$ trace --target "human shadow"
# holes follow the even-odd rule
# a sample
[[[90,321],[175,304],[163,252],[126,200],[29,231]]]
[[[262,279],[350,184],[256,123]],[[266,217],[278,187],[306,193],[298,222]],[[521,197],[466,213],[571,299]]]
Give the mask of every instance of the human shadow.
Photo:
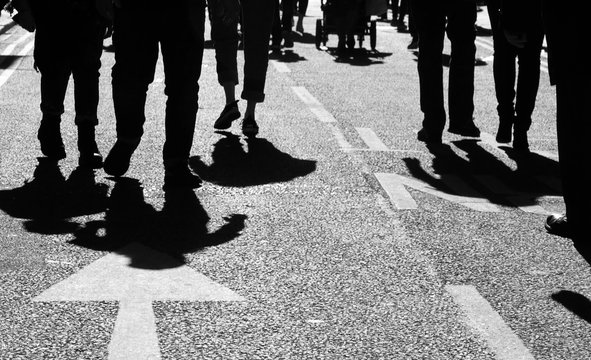
[[[586,321],[591,324],[591,301],[583,295],[572,291],[566,290],[561,290],[551,295],[551,298],[562,305],[567,309],[580,318]]]
[[[328,48],[328,52],[334,57],[334,61],[341,63],[346,63],[353,66],[367,66],[385,63],[383,59],[392,55],[391,53],[380,52],[376,50],[369,50],[362,48],[347,49],[339,52],[337,48]]]
[[[269,59],[276,60],[280,62],[289,63],[293,63],[303,61],[307,61],[307,59],[294,52],[293,50],[284,50],[282,51],[274,51],[269,53]]]
[[[547,195],[559,195],[560,191],[540,181],[536,176],[559,178],[558,164],[550,159],[540,160],[538,172],[523,173],[516,171],[480,146],[477,140],[462,140],[451,143],[465,153],[465,158],[457,154],[449,144],[427,147],[434,156],[432,163],[433,175],[425,170],[417,158],[407,158],[403,159],[411,176],[427,184],[433,188],[448,194],[470,197],[479,197],[485,199],[494,204],[515,207],[537,205],[537,198]]]
[[[207,226],[210,218],[191,188],[165,192],[165,200],[162,210],[158,211],[145,201],[141,183],[134,178],[114,178],[115,183],[108,200],[108,207],[103,220],[87,222],[84,227],[74,232],[74,238],[70,243],[86,248],[98,251],[110,251],[130,257],[130,267],[156,270],[182,266],[186,262],[184,254],[197,252],[207,247],[223,244],[239,236],[245,225],[246,216],[241,214],[231,214],[224,218],[225,223],[213,232],[209,232]],[[159,257],[157,262],[149,258],[138,244],[168,255],[168,257]]]
[[[190,157],[189,163],[192,169],[205,181],[228,187],[244,187],[291,181],[296,178],[305,176],[316,170],[316,161],[310,160],[297,159],[279,150],[268,140],[261,138],[246,139],[246,151],[238,136],[227,132],[217,132],[224,136],[215,143],[212,153],[212,164],[206,164],[197,156]]]
[[[305,33],[293,32],[293,36],[292,37],[294,42],[309,44],[314,44],[316,41],[315,36],[309,33],[303,32]]]
[[[20,59],[21,59],[25,56],[7,55],[0,55],[0,69],[6,69],[8,68],[15,63]]]
[[[12,217],[25,220],[23,225],[26,231],[42,234],[65,234],[74,232],[82,225],[73,218],[103,212],[106,207],[106,197],[108,189],[106,184],[96,183],[94,170],[79,167],[74,170],[66,180],[56,161],[45,158],[38,158],[38,164],[34,171],[32,180],[26,182],[23,186],[13,189],[0,191],[0,209]]]

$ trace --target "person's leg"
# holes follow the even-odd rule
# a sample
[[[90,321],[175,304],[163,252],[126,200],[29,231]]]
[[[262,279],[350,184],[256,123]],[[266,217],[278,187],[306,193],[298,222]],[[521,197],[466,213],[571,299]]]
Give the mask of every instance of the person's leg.
[[[506,39],[503,31],[500,27],[500,0],[489,0],[487,7],[493,35],[494,51],[493,74],[497,104],[497,111],[499,118],[499,124],[496,136],[496,141],[500,143],[507,143],[511,142],[515,111],[514,108],[516,67],[515,69],[516,50]]]
[[[538,31],[532,31],[528,33],[528,40],[523,49],[518,49],[518,61],[519,67],[517,83],[515,113],[514,138],[513,147],[515,150],[528,152],[529,148],[527,133],[530,127],[532,121],[531,116],[535,107],[540,78],[540,58],[544,35],[542,29]]]
[[[247,101],[247,107],[242,126],[243,133],[248,136],[255,136],[258,132],[258,126],[255,120],[255,116],[256,104],[264,101],[265,96],[264,92],[268,62],[268,49],[274,9],[274,0],[242,0],[245,41],[244,55],[245,59],[244,72],[244,86],[241,97]]]
[[[474,89],[474,65],[476,49],[475,40],[476,6],[475,0],[452,0],[448,10],[447,22],[447,33],[451,43],[451,56],[449,74],[448,102],[449,106],[449,131],[465,136],[479,136],[480,132],[473,122],[474,105],[473,101]]]
[[[79,165],[94,168],[102,168],[102,157],[98,149],[95,139],[95,127],[98,123],[97,112],[99,100],[99,82],[103,37],[107,27],[98,24],[97,18],[78,18],[71,20],[77,24],[78,32],[76,38],[76,44],[73,45],[72,70],[75,86],[74,91],[76,115],[75,120],[78,130],[78,139],[77,144],[80,155],[79,160]]]
[[[298,19],[296,27],[296,31],[297,31],[303,34],[304,32],[303,24],[303,20],[306,14],[308,5],[308,0],[298,0],[297,3],[297,7]]]
[[[164,14],[164,30],[160,35],[165,77],[165,93],[167,97],[165,121],[166,137],[163,150],[163,161],[166,172],[165,186],[198,186],[198,178],[189,175],[188,168],[188,161],[193,141],[198,104],[199,81],[204,49],[205,9],[202,1],[187,1],[177,3],[166,10]]]
[[[284,41],[284,45],[287,49],[293,47],[292,30],[292,26],[294,11],[294,0],[281,0],[282,12],[282,34]]]
[[[216,1],[208,1],[209,9],[211,29],[211,37],[214,43],[216,58],[216,70],[219,84],[223,87],[225,98],[225,106],[220,115],[214,124],[214,128],[219,129],[226,129],[230,127],[232,122],[240,117],[240,115],[235,94],[235,87],[239,83],[237,65],[238,35],[238,23],[227,24],[220,18],[214,15],[217,14],[216,7],[221,5]]]
[[[427,142],[440,142],[443,129],[445,125],[446,115],[444,106],[442,69],[442,54],[444,42],[445,24],[445,16],[441,2],[433,3],[427,0],[412,0],[413,6],[412,10],[415,17],[419,39],[419,50],[418,69],[420,88],[420,108],[424,115],[421,132],[419,134],[419,140]]]
[[[272,43],[271,47],[274,52],[280,52],[282,39],[281,19],[280,12],[280,0],[275,0],[275,10],[273,16],[273,23],[272,28],[271,43]]]
[[[143,134],[143,126],[145,122],[145,105],[148,86],[153,80],[158,54],[158,42],[157,33],[161,29],[156,29],[151,21],[159,16],[156,10],[148,10],[138,5],[126,4],[125,7],[115,8],[114,21],[113,43],[115,50],[115,64],[112,69],[113,100],[116,122],[117,141],[106,158],[104,164],[105,173],[115,176],[121,176],[128,170],[131,157],[138,145]]]

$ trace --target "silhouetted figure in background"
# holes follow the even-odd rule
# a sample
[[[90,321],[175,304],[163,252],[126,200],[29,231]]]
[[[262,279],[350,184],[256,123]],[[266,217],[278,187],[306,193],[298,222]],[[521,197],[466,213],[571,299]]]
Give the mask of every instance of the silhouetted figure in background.
[[[418,134],[418,140],[428,143],[441,143],[441,137],[446,121],[446,112],[444,107],[442,54],[444,45],[444,36],[446,32],[451,42],[451,57],[449,73],[448,103],[449,107],[449,132],[464,136],[476,137],[480,136],[480,132],[473,122],[474,105],[473,101],[474,89],[474,76],[476,4],[476,0],[442,0],[438,1],[424,0],[411,0],[411,8],[417,28],[419,39],[419,48],[418,69],[420,84],[420,106],[424,116],[421,129]]]
[[[214,124],[214,128],[222,130],[230,127],[233,121],[241,116],[235,94],[235,89],[238,82],[237,56],[238,44],[236,38],[238,18],[234,16],[236,9],[240,9],[241,4],[242,18],[241,27],[244,45],[244,83],[241,98],[247,101],[247,105],[242,123],[242,132],[245,136],[254,137],[259,133],[259,127],[255,118],[256,105],[263,102],[265,98],[264,92],[269,58],[269,44],[275,11],[276,0],[243,0],[239,2],[235,0],[209,0],[210,18],[212,29],[212,37],[216,53],[216,69],[218,76],[218,81],[224,89],[226,104],[220,115]]]
[[[546,229],[552,233],[572,238],[576,243],[588,246],[591,244],[588,225],[589,217],[589,205],[591,201],[591,189],[589,185],[589,159],[591,159],[591,149],[588,138],[591,134],[591,108],[589,102],[591,98],[589,83],[591,76],[591,69],[586,58],[586,44],[591,34],[586,19],[587,13],[555,1],[543,0],[543,11],[548,48],[550,82],[556,86],[557,114],[557,131],[558,149],[566,214],[549,216],[546,223]]]
[[[198,107],[198,95],[204,44],[205,0],[178,0],[164,4],[156,1],[134,0],[120,0],[120,6],[115,6],[113,41],[115,52],[115,64],[112,70],[113,97],[117,129],[117,140],[105,161],[105,171],[112,176],[121,176],[127,172],[132,155],[140,142],[145,121],[145,104],[149,84],[153,81],[159,50],[162,52],[165,77],[165,92],[167,96],[165,120],[166,137],[163,149],[163,161],[165,170],[164,189],[175,188],[194,188],[200,186],[201,180],[188,169],[188,160],[193,140],[195,124]],[[154,18],[159,20],[158,27],[154,23]]]
[[[516,1],[508,0],[488,0],[488,10],[493,34],[494,48],[494,60],[493,69],[496,95],[498,104],[499,127],[496,136],[496,141],[500,143],[511,143],[513,129],[513,149],[520,152],[529,152],[527,133],[532,121],[531,116],[534,109],[539,85],[540,73],[540,57],[544,35],[542,22],[541,5],[541,0]],[[516,68],[516,59],[518,59],[518,69],[517,86],[515,90]],[[524,7],[521,11],[512,10],[514,6]]]
[[[41,74],[41,107],[42,117],[38,133],[42,153],[52,159],[59,160],[67,157],[60,131],[61,116],[64,112],[64,100],[70,75],[74,77],[75,120],[78,130],[79,165],[99,169],[102,165],[102,158],[95,141],[95,127],[98,123],[97,110],[99,99],[99,73],[103,41],[109,20],[99,13],[94,1],[57,0],[53,1],[39,0],[29,0],[36,26],[34,58],[36,67]]]

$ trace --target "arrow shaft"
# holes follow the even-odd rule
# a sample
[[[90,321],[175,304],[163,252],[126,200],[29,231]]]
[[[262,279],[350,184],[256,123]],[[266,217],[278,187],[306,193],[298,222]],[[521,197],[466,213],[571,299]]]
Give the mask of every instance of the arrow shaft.
[[[144,359],[157,360],[161,359],[157,336],[155,317],[152,306],[151,301],[143,301],[125,300],[120,302],[115,326],[108,349],[108,360],[115,360]]]

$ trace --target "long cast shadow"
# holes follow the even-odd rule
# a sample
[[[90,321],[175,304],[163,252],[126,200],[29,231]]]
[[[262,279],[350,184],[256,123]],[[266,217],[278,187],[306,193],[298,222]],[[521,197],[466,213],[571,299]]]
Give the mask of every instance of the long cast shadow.
[[[247,149],[245,149],[238,136],[227,132],[217,132],[224,137],[215,143],[212,155],[213,162],[209,165],[203,162],[199,157],[195,156],[190,159],[190,166],[203,180],[223,186],[234,187],[244,187],[291,181],[296,178],[305,176],[316,170],[316,161],[297,159],[279,150],[268,140],[261,138],[247,139]]]
[[[591,301],[583,295],[572,291],[562,290],[551,295],[552,299],[559,303],[574,314],[591,324]]]

